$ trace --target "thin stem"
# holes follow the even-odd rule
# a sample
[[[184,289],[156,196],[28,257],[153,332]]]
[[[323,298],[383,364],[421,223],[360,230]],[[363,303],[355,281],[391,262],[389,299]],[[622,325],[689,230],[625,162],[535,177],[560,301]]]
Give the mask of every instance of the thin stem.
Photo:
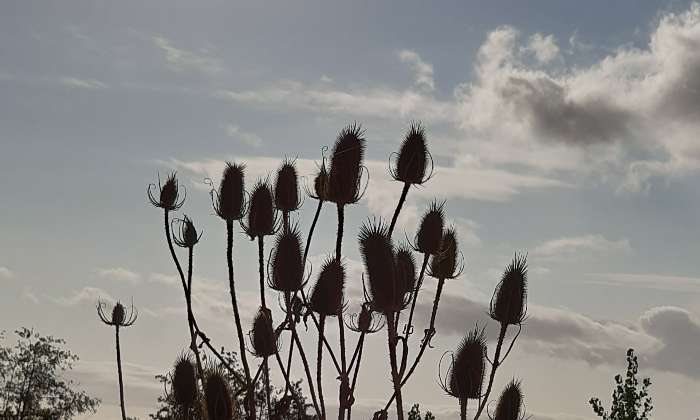
[[[342,255],[341,252],[343,235],[344,225],[344,204],[337,204],[337,220],[338,226],[337,226],[336,249],[335,248],[336,255],[336,259],[340,260]]]
[[[488,384],[486,391],[475,415],[474,420],[478,419],[486,406],[488,402],[488,398],[491,392],[497,370],[500,365],[501,360],[499,360],[501,351],[507,330],[508,324],[502,324],[500,330],[496,348],[493,361]]]
[[[391,237],[399,215],[406,198],[406,197],[411,185],[410,183],[404,183],[403,189],[396,208],[394,213],[392,219],[390,226],[388,235]]]
[[[391,372],[392,380],[396,402],[397,420],[403,420],[404,416],[403,409],[403,405],[401,389],[401,379],[398,373],[396,348],[397,340],[397,336],[395,328],[394,312],[391,311],[386,314],[387,318],[388,341]]]
[[[265,357],[263,363],[264,363],[265,385],[266,403],[267,407],[268,419],[271,418],[271,399],[270,401],[271,396],[270,379],[269,374],[268,357]]]
[[[259,271],[259,281],[261,301],[261,307],[266,308],[265,298],[264,283],[264,236],[260,235],[258,238],[258,249]]]
[[[304,251],[303,263],[306,264],[306,262],[311,242],[316,225],[323,205],[323,200],[319,200],[319,201],[313,220],[308,233],[306,244]]]
[[[292,336],[295,341],[304,366],[307,381],[312,399],[313,404],[315,408],[317,414],[320,418],[321,412],[317,400],[312,377],[309,366],[307,358],[304,350],[302,346],[296,330],[296,326],[292,324]]]
[[[286,370],[287,372],[291,372],[291,368],[292,358],[294,350],[294,341],[290,336],[290,346],[288,354],[287,366]],[[288,382],[286,386],[284,396],[286,396],[291,387],[290,383]]]
[[[347,377],[346,352],[343,317],[342,319],[342,313],[338,315],[339,325],[341,367],[340,378],[341,384],[339,388],[339,403],[338,420],[344,420],[344,415],[347,395],[344,395],[344,391],[348,390]],[[337,261],[341,261],[342,254],[341,253],[344,225],[344,204],[337,204],[337,223],[338,221],[336,244],[336,257]]]
[[[357,356],[353,378],[350,390],[350,401],[354,403],[354,393],[356,386],[359,371],[362,355],[364,342],[366,333],[362,332],[360,336],[358,344],[359,350]],[[351,420],[352,412],[352,403],[348,406],[347,413],[347,420]],[[350,370],[352,370],[353,363],[351,360]]]
[[[287,389],[290,389],[293,396],[300,410],[304,409],[302,402],[298,394],[291,390],[292,386],[289,369],[285,370],[283,362],[278,352],[276,352],[275,355],[279,366],[283,376],[285,380]],[[290,341],[294,342],[293,340]]]
[[[320,315],[318,334],[317,357],[317,370],[316,375],[317,385],[319,400],[321,411],[321,419],[325,420],[326,416],[325,404],[323,396],[322,379],[322,366],[323,344],[324,331],[325,327],[325,323],[326,315]]]
[[[408,322],[404,329],[404,335],[407,340],[411,333],[412,335],[412,327],[413,329],[412,321],[417,299],[418,294],[423,282],[426,269],[429,259],[429,254],[424,254],[424,256],[418,280],[414,293],[413,292],[411,307],[409,314]]]
[[[116,352],[118,373],[119,388],[120,398],[120,403],[122,418],[122,420],[127,420],[125,409],[123,382],[122,368],[121,361],[120,342],[119,337],[119,325],[115,325],[116,348]]]
[[[341,369],[334,352],[333,349],[328,342],[324,334],[323,339],[326,349],[329,353],[336,369],[338,375],[340,375]],[[319,323],[314,313],[311,310],[309,313],[315,326],[318,332]],[[307,299],[302,288],[301,294],[304,304],[307,304]]]
[[[204,376],[198,347],[196,344],[196,335],[194,325],[194,317],[192,309],[192,300],[191,296],[192,286],[193,258],[193,247],[188,247],[188,262],[187,285],[185,292],[186,301],[188,317],[188,322],[190,334],[191,344],[190,346],[194,353],[199,375],[203,384]]]
[[[465,399],[460,399],[460,419],[463,420],[467,420],[467,413],[468,399],[464,398]]]
[[[239,345],[241,361],[243,366],[246,380],[246,385],[248,388],[249,397],[252,396],[250,370],[246,354],[244,336],[237,300],[234,279],[234,274],[232,254],[233,244],[233,221],[227,219],[226,223],[227,233],[227,259],[229,282],[229,287],[231,298],[231,302],[233,309]],[[254,411],[254,404],[250,404],[246,409],[249,418],[253,419],[257,416]],[[252,401],[251,397],[248,401]]]

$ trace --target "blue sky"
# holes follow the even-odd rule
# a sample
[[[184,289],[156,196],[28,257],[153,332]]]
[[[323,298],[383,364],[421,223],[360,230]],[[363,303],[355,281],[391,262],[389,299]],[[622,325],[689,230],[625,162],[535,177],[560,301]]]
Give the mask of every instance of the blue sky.
[[[700,103],[700,6],[688,2],[630,1],[436,2],[158,2],[7,2],[0,5],[0,223],[0,280],[3,284],[1,328],[9,330],[24,325],[66,338],[83,360],[76,375],[105,400],[96,418],[117,419],[111,334],[99,324],[93,306],[98,297],[131,300],[142,310],[139,322],[124,335],[128,398],[133,413],[145,418],[160,390],[151,375],[165,371],[187,340],[181,298],[162,238],[160,213],[147,204],[145,186],[175,169],[189,191],[185,210],[205,232],[197,249],[195,303],[210,335],[223,345],[236,345],[225,293],[224,228],[211,210],[205,177],[217,180],[226,159],[248,163],[247,182],[274,170],[284,156],[296,157],[302,175],[312,175],[322,151],[346,123],[359,120],[367,130],[370,187],[364,199],[348,211],[349,238],[368,215],[389,216],[401,188],[388,176],[387,163],[411,120],[423,121],[438,168],[427,187],[411,192],[398,228],[411,235],[418,217],[432,197],[448,200],[448,213],[459,232],[467,265],[463,277],[449,284],[438,327],[437,349],[426,359],[407,395],[447,419],[456,414],[456,403],[441,393],[434,380],[437,360],[475,321],[486,322],[484,306],[513,251],[529,252],[531,317],[515,354],[503,368],[499,387],[514,375],[523,378],[528,410],[538,419],[590,419],[589,396],[608,396],[613,373],[624,366],[624,350],[633,345],[642,355],[642,368],[653,377],[657,418],[693,418],[700,385],[700,365],[693,358],[700,341],[700,273],[697,269],[700,148],[697,138]],[[360,376],[359,410],[373,411],[380,404],[389,382],[372,381],[372,372],[388,369],[384,356],[370,359]],[[244,293],[255,293],[254,245],[238,233],[235,248]],[[333,213],[326,213],[310,255],[317,264],[332,246]],[[358,279],[361,271],[356,244],[349,240],[347,259]],[[304,230],[311,220],[313,203],[308,199],[298,218]],[[377,337],[371,348],[383,355],[383,339]],[[356,304],[360,280],[349,290]]]

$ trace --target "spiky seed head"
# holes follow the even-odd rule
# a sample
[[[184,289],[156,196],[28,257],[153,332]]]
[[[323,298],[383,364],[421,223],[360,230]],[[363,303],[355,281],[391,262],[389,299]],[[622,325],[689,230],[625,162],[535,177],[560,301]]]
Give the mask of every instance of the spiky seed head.
[[[122,325],[126,318],[126,310],[124,306],[118,301],[113,308],[111,316],[111,321],[113,325]]]
[[[275,185],[274,195],[276,208],[283,212],[289,212],[297,210],[300,205],[300,197],[299,192],[297,171],[293,160],[285,159],[278,170]]]
[[[268,283],[272,289],[283,292],[293,292],[298,290],[302,287],[304,278],[303,251],[301,241],[301,234],[296,226],[292,226],[284,229],[277,235],[274,253],[272,257],[270,277]]]
[[[174,240],[177,245],[184,248],[189,248],[193,247],[198,243],[201,236],[197,231],[192,220],[188,216],[184,215],[183,219],[179,220],[180,224],[180,228],[178,233],[174,236]]]
[[[314,195],[312,197],[322,201],[328,201],[328,189],[329,175],[324,162],[316,176],[314,180]]]
[[[277,338],[273,329],[271,312],[266,308],[261,307],[258,311],[254,319],[251,334],[251,338],[254,354],[258,357],[267,357],[275,354],[278,350],[277,343]]]
[[[228,161],[225,166],[219,188],[217,199],[214,207],[217,214],[223,219],[227,221],[239,220],[244,216],[245,210],[244,170],[244,165],[235,164]]]
[[[421,253],[434,256],[440,252],[443,235],[444,221],[444,203],[433,201],[421,220],[419,228],[416,234],[414,246],[416,250]]]
[[[392,171],[393,178],[399,181],[410,184],[421,184],[427,180],[426,173],[431,162],[430,155],[427,149],[425,134],[425,130],[420,123],[414,122],[410,126],[401,145],[396,162],[396,166]]]
[[[439,279],[450,279],[459,275],[460,269],[458,265],[458,257],[459,253],[456,233],[455,228],[451,227],[444,231],[441,246],[441,250],[431,258],[430,269],[430,275]]]
[[[197,396],[197,384],[195,367],[191,359],[188,355],[183,354],[177,359],[173,369],[172,380],[173,396],[176,403],[185,409],[191,408],[194,404]]]
[[[475,328],[466,335],[455,352],[451,368],[448,375],[447,390],[449,394],[457,398],[464,399],[475,399],[480,397],[482,389],[486,365],[486,355],[487,347],[485,334],[483,329]]]
[[[498,402],[493,420],[519,420],[523,417],[521,413],[522,409],[523,393],[522,395],[521,385],[519,381],[512,380],[506,387],[502,393]]]
[[[317,281],[313,289],[309,298],[309,307],[315,312],[325,316],[338,316],[342,314],[344,302],[345,268],[341,261],[335,258],[329,257],[323,264]]]
[[[416,286],[416,270],[415,261],[411,251],[408,247],[402,246],[396,251],[396,268],[397,286],[400,292],[404,293],[412,293]]]
[[[362,166],[364,154],[365,140],[363,137],[364,131],[359,125],[354,123],[342,129],[338,136],[333,149],[329,174],[328,187],[328,192],[329,200],[340,205],[350,204],[358,201],[361,195],[361,184]]]
[[[273,234],[276,229],[277,219],[274,204],[273,194],[267,180],[258,180],[252,191],[249,205],[247,225],[243,226],[246,232],[252,239],[259,237]]]
[[[157,199],[151,189],[156,187],[154,184],[149,185],[148,190],[148,196],[151,203],[155,206],[168,211],[173,211],[179,209],[184,202],[184,194],[180,198],[180,190],[178,181],[176,176],[176,172],[172,172],[167,178],[165,182],[161,185],[159,180],[158,190],[159,188]]]
[[[506,268],[501,280],[496,289],[492,298],[490,306],[490,317],[503,325],[517,325],[523,322],[526,316],[527,308],[527,265],[526,256],[516,254],[511,262]]]
[[[229,420],[233,419],[235,414],[234,405],[228,384],[223,374],[219,370],[215,369],[207,375],[204,391],[208,420]]]

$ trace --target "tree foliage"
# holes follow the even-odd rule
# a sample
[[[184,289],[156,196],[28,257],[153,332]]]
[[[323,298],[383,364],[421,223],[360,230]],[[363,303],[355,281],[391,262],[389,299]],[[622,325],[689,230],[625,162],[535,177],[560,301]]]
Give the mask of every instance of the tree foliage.
[[[407,420],[435,420],[435,416],[429,411],[428,410],[423,418],[420,411],[420,409],[419,404],[414,404],[411,408],[409,412],[407,413],[408,415]]]

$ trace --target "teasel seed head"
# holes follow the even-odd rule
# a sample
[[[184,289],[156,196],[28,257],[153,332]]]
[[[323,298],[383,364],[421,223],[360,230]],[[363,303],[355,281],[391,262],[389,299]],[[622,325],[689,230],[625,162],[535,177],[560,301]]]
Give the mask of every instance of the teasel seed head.
[[[160,178],[158,184],[158,198],[156,198],[152,190],[157,186],[154,184],[149,184],[147,190],[147,194],[152,205],[163,209],[167,211],[174,211],[180,208],[184,203],[186,195],[186,190],[179,185],[176,175],[176,172],[172,172],[167,178],[165,183],[161,185]]]
[[[109,326],[126,327],[133,325],[138,317],[138,313],[132,304],[130,308],[128,309],[118,301],[113,305],[111,312],[107,309],[107,304],[99,299],[96,307],[97,307],[98,316],[102,322]]]
[[[246,210],[244,180],[244,174],[245,166],[241,164],[235,164],[227,161],[223,173],[218,192],[212,190],[212,199],[215,211],[220,218],[227,221],[240,220],[245,214]]]
[[[258,311],[253,322],[253,327],[250,333],[250,336],[254,354],[258,357],[267,357],[275,354],[278,350],[277,336],[273,328],[271,311],[269,309],[261,307]]]
[[[172,383],[173,397],[176,403],[185,410],[185,411],[194,406],[197,396],[198,391],[195,367],[189,355],[183,354],[178,357],[175,363],[172,374]]]
[[[503,326],[520,324],[525,320],[527,312],[527,264],[526,255],[522,255],[515,254],[513,260],[506,268],[500,282],[496,288],[491,301],[490,308],[490,314],[491,318],[497,321]]]
[[[328,191],[329,175],[325,165],[325,158],[314,180],[313,192],[308,192],[309,196],[315,199],[322,201],[327,201],[329,197]]]
[[[433,201],[424,215],[421,220],[420,225],[413,244],[416,251],[424,254],[436,256],[440,251],[443,237],[444,221],[444,202]]]
[[[271,235],[276,232],[278,223],[278,218],[274,204],[274,198],[268,180],[258,180],[251,193],[248,211],[247,224],[242,224],[244,231],[250,236],[251,240],[263,236]]]
[[[441,250],[437,254],[432,256],[429,271],[430,276],[440,279],[451,279],[455,278],[461,274],[464,265],[459,260],[459,251],[455,228],[451,227],[444,231],[441,246]]]
[[[442,388],[447,394],[452,396],[461,400],[480,398],[485,374],[487,347],[484,329],[479,329],[478,325],[474,330],[470,331],[460,344],[452,356],[452,360],[447,373],[444,378],[440,374],[440,384]]]
[[[400,246],[396,253],[396,267],[397,285],[400,291],[404,293],[412,293],[416,286],[416,267],[413,255],[409,247],[405,246]]]
[[[204,392],[207,414],[209,420],[229,420],[234,419],[236,415],[236,411],[229,387],[225,377],[220,370],[213,368],[208,374],[205,383]]]
[[[173,229],[175,233],[173,237],[174,242],[179,246],[185,248],[192,248],[198,243],[201,238],[202,233],[198,233],[191,219],[186,215],[181,219],[174,219],[172,223],[179,223],[179,229]]]
[[[301,235],[296,225],[285,228],[277,235],[276,242],[270,262],[271,266],[269,269],[271,271],[268,276],[268,285],[274,290],[282,292],[295,292],[303,287],[304,279],[303,246],[302,248]]]
[[[512,380],[505,388],[500,396],[494,416],[490,418],[493,420],[522,420],[524,417],[524,413],[522,407],[523,396],[520,381]]]
[[[276,208],[284,213],[288,213],[296,210],[300,207],[301,203],[298,184],[298,178],[294,160],[285,159],[282,164],[277,173],[274,195]]]
[[[412,122],[406,134],[396,158],[395,168],[391,168],[391,172],[394,179],[408,184],[422,184],[428,180],[432,175],[433,164],[432,157],[427,149],[425,131],[420,122]]]
[[[329,256],[323,264],[317,281],[313,288],[309,298],[309,305],[310,309],[319,314],[325,316],[339,316],[343,313],[344,304],[345,268],[341,261]]]
[[[342,129],[337,138],[333,150],[328,178],[328,200],[341,205],[355,203],[362,197],[362,179],[364,150],[365,146],[364,131],[358,124],[354,123]]]
[[[371,309],[371,304],[367,302],[362,304],[360,312],[358,313],[351,314],[346,323],[349,329],[359,333],[372,334],[382,329],[385,323],[383,317]]]

